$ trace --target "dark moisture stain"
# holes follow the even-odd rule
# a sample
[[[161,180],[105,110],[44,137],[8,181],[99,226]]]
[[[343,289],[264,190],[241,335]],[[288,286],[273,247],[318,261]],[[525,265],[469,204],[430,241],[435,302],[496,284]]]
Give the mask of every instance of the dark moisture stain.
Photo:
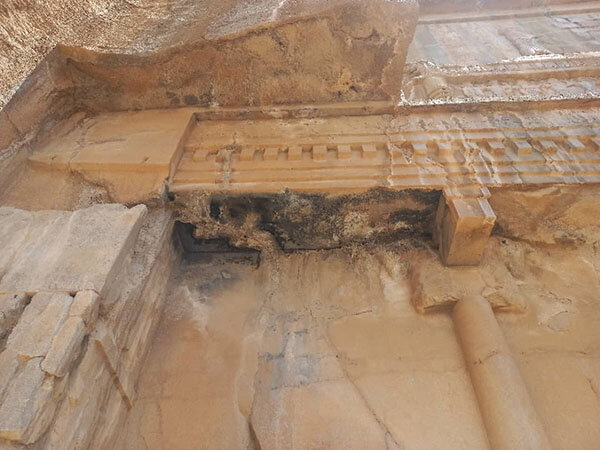
[[[360,194],[337,196],[329,196],[318,194],[298,194],[294,193],[237,195],[216,194],[211,197],[209,212],[211,218],[219,223],[242,225],[250,214],[254,215],[257,228],[269,232],[284,251],[336,248],[353,243],[373,242],[382,243],[410,237],[429,238],[440,195],[440,191],[408,190],[396,191],[385,189],[376,189]],[[193,215],[187,207],[185,196],[177,196],[177,207],[186,211],[183,215],[193,222]],[[356,232],[351,221],[358,217],[361,224],[368,224],[368,233],[364,228],[358,227]],[[193,197],[193,193],[187,195]]]
[[[189,106],[191,106],[199,104],[199,100],[197,96],[190,94],[184,96],[184,103]]]
[[[175,222],[175,234],[184,251],[184,259],[188,261],[198,261],[205,262],[210,261],[210,256],[215,254],[224,255],[228,255],[228,260],[240,262],[247,262],[252,264],[258,266],[260,262],[260,250],[249,247],[240,247],[232,245],[228,237],[206,238],[198,238],[194,236],[195,227],[191,224],[179,222]]]
[[[219,202],[213,200],[210,204],[210,217],[215,220],[219,221],[221,217],[221,207]]]

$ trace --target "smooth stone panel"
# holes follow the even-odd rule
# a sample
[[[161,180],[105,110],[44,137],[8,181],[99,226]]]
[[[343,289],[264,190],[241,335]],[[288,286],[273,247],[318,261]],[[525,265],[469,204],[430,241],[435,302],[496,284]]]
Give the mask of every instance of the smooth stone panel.
[[[121,269],[122,264],[134,243],[147,208],[142,204],[130,209],[118,204],[108,205],[97,205],[73,212],[64,212],[46,211],[31,213],[36,226],[35,233],[30,232],[16,253],[14,260],[0,282],[0,293],[20,291],[31,293],[42,291],[56,291],[73,293],[82,290],[93,290],[101,295]]]

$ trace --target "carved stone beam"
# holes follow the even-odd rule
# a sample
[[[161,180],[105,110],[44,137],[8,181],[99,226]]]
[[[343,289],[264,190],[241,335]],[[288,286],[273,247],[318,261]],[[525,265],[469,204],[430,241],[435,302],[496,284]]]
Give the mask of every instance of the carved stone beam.
[[[468,296],[458,300],[453,309],[454,328],[463,353],[468,371],[470,375],[490,444],[493,449],[547,449],[551,448],[548,438],[537,414],[519,370],[488,301],[480,296]]]
[[[438,245],[441,258],[443,263],[448,266],[465,265],[478,265],[481,259],[496,219],[495,215],[487,199],[490,194],[486,187],[464,188],[458,189],[450,187],[444,189],[438,208],[435,222],[434,239]]]

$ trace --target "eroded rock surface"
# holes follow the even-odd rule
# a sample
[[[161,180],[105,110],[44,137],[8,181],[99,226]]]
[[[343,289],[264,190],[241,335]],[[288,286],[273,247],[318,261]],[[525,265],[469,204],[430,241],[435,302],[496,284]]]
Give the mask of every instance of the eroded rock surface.
[[[32,444],[48,448],[69,448],[86,447],[92,443],[100,448],[109,448],[135,398],[135,385],[148,345],[161,313],[167,283],[177,255],[170,238],[173,224],[171,214],[165,211],[153,211],[146,216],[147,208],[142,205],[128,209],[122,205],[98,205],[78,212],[56,211],[30,212],[9,208],[2,209],[0,222],[7,235],[13,235],[15,245],[6,247],[7,255],[0,278],[4,290],[0,297],[0,447],[19,448]]]
[[[436,255],[414,244],[354,247],[336,250],[302,252],[265,258],[259,268],[234,264],[184,265],[171,294],[138,389],[138,402],[131,411],[120,448],[170,447],[187,448],[200,441],[209,448],[354,448],[489,448],[485,432],[448,309],[419,314],[410,302],[415,292],[410,280],[411,268]],[[591,387],[598,384],[597,290],[600,282],[594,268],[599,262],[597,251],[584,247],[567,251],[559,247],[539,247],[494,237],[483,260],[481,289],[490,293],[515,286],[515,298],[527,307],[518,313],[498,311],[497,317],[517,360],[553,446],[557,448],[594,448],[600,429],[586,425],[600,419],[600,408]],[[556,408],[555,401],[564,401],[570,394],[581,407],[574,411]],[[432,269],[423,279],[436,288],[440,277]]]

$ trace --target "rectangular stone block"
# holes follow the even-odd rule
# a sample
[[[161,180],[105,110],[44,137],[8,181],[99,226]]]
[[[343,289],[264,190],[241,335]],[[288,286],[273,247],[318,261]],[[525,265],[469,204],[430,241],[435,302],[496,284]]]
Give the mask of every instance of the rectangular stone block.
[[[290,146],[288,150],[288,160],[293,161],[301,160],[302,156],[302,147],[298,146]]]
[[[84,321],[79,317],[68,317],[54,338],[45,358],[41,364],[41,369],[51,375],[58,377],[63,377],[68,373],[72,362],[76,359],[79,354],[86,329]]]
[[[486,198],[448,198],[444,194],[440,199],[440,203],[437,211],[435,237],[439,247],[441,258],[444,264],[452,266],[459,265],[477,265],[480,261],[495,222],[496,217]]]
[[[269,161],[273,161],[277,160],[278,155],[279,151],[279,148],[275,147],[269,147],[265,149],[264,158],[264,160]]]
[[[500,154],[504,153],[505,149],[504,143],[502,141],[498,140],[490,140],[489,142],[488,140],[488,145],[491,151],[496,154]]]
[[[446,142],[442,141],[437,143],[438,151],[439,156],[448,156],[452,154],[453,152],[452,146],[450,142]]]
[[[338,159],[351,159],[352,155],[352,151],[350,146],[348,145],[339,145],[338,148]]]
[[[244,147],[241,149],[240,156],[240,161],[251,161],[253,160],[256,149],[255,147]]]
[[[410,144],[410,146],[414,155],[424,156],[426,155],[428,150],[426,144],[423,142],[414,142]]]
[[[20,319],[8,338],[7,347],[17,352],[23,360],[45,356],[50,348],[53,339],[67,317],[72,300],[72,296],[65,294],[44,292],[35,295],[24,311]]]
[[[376,158],[376,146],[373,144],[365,144],[363,145],[362,146],[362,154],[363,158],[368,159],[372,159]]]
[[[313,160],[318,161],[325,161],[327,157],[327,147],[323,145],[317,145],[313,146]]]
[[[518,155],[521,156],[526,156],[531,154],[533,149],[532,148],[531,144],[527,141],[523,140],[515,140],[514,143]]]
[[[565,143],[570,151],[574,153],[579,153],[584,151],[585,149],[585,145],[580,139],[573,137],[566,139]]]
[[[69,317],[80,317],[86,325],[88,332],[92,329],[96,321],[98,315],[100,303],[100,297],[95,291],[80,291],[75,295],[69,311]]]
[[[50,291],[73,292],[84,290],[94,290],[101,295],[119,271],[137,236],[147,209],[143,204],[130,209],[118,204],[104,204],[72,212],[50,211],[32,212],[37,231],[28,233],[26,242],[21,245],[8,270],[0,281],[0,293],[11,292],[29,292]],[[4,221],[0,215],[0,222]]]

